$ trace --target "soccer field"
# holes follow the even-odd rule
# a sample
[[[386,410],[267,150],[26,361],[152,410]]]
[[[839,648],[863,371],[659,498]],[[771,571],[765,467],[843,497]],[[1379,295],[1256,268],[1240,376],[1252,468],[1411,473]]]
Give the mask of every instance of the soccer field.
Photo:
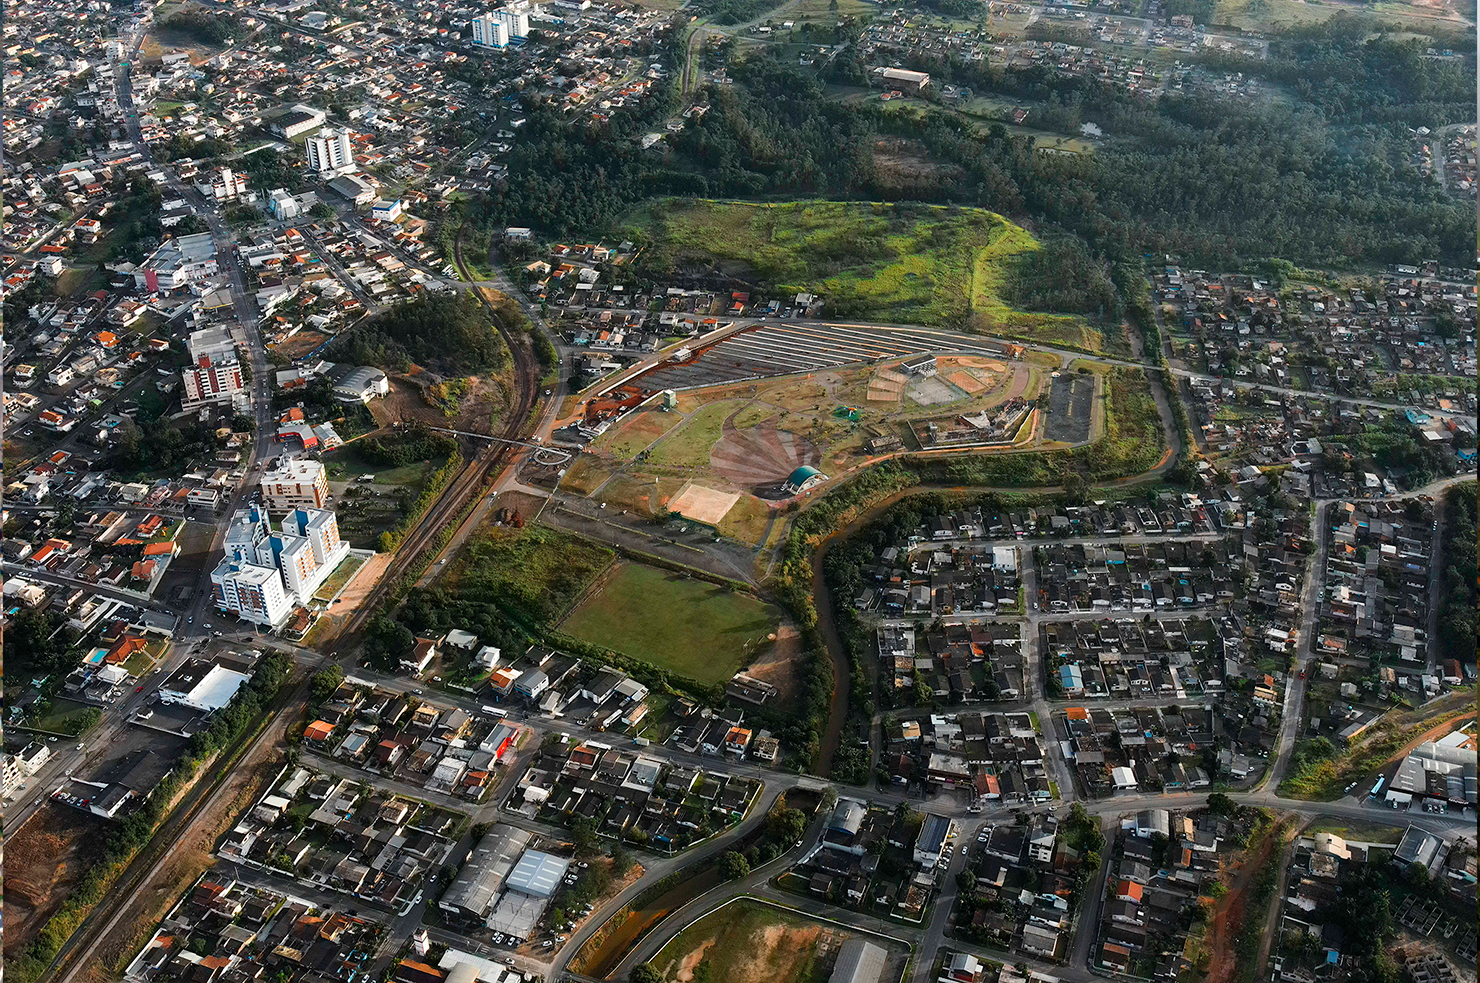
[[[779,625],[781,610],[752,596],[666,570],[625,561],[561,624],[561,630],[579,639],[602,645],[706,685],[725,682]]]

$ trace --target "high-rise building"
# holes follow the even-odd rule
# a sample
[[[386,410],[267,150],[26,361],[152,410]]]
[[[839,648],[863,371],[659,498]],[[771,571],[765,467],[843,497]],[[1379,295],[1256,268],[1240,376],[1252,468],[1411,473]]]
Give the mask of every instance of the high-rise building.
[[[326,127],[309,137],[305,144],[308,166],[313,170],[322,174],[343,172],[354,168],[353,151],[349,131]]]
[[[247,182],[245,176],[234,172],[231,168],[223,167],[218,170],[216,177],[207,184],[200,185],[203,189],[207,189],[215,200],[222,201],[235,199],[248,190]]]
[[[337,517],[331,510],[298,508],[284,518],[281,527],[284,532],[304,538],[309,542],[317,561],[321,565],[336,562],[346,548],[341,540],[337,524]]]
[[[294,459],[283,462],[278,468],[263,475],[259,484],[265,505],[273,511],[284,511],[304,507],[316,509],[324,507],[329,493],[325,469],[322,463],[315,461]]]
[[[508,38],[527,38],[529,30],[529,16],[527,4],[515,3],[496,9],[492,15],[505,26]]]
[[[472,38],[475,44],[487,47],[502,48],[508,44],[509,36],[508,25],[494,13],[484,13],[473,19],[472,24]]]
[[[234,560],[229,557],[222,560],[211,575],[217,609],[236,613],[244,620],[274,628],[286,620],[292,609],[292,603],[285,590],[282,577],[275,568]]]
[[[245,384],[235,345],[225,328],[208,328],[190,333],[186,343],[192,364],[182,370],[183,393],[182,398],[182,409],[188,412],[209,404],[234,403],[245,398]]]
[[[228,527],[224,545],[226,554],[212,574],[216,606],[258,623],[276,627],[286,619],[295,605],[307,607],[312,597],[349,551],[349,544],[340,539],[334,513],[317,509],[298,509],[291,513],[279,532],[270,531],[266,511],[258,506],[238,511]]]

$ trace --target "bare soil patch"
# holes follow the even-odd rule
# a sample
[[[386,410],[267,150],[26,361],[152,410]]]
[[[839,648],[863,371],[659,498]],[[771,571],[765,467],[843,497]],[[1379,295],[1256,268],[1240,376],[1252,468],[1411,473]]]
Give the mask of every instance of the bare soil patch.
[[[791,624],[782,624],[775,633],[776,638],[744,672],[751,677],[773,685],[777,688],[776,702],[784,708],[795,699],[798,685],[797,673],[798,661],[801,651],[801,633]]]
[[[101,820],[66,807],[48,803],[37,810],[23,826],[6,838],[3,901],[5,927],[4,950],[6,955],[23,950],[80,880],[88,865],[88,843],[106,829]]]

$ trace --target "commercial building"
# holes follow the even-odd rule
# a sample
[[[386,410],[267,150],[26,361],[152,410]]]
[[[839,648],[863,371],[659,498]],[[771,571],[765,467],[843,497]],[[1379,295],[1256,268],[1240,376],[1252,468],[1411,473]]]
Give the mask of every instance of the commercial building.
[[[166,238],[134,272],[135,289],[144,293],[154,293],[184,288],[194,281],[216,275],[218,269],[214,240],[211,233],[205,232],[192,235]]]
[[[379,369],[367,366],[356,366],[340,363],[333,366],[327,373],[335,398],[344,403],[367,403],[375,397],[387,395],[389,391],[389,382],[385,373]]]
[[[353,151],[349,131],[326,127],[313,135],[304,143],[309,168],[322,174],[338,174],[354,168]]]
[[[228,705],[242,685],[251,680],[249,674],[201,659],[189,659],[160,685],[157,696],[161,703],[182,705],[207,713],[221,709]]]
[[[914,845],[913,857],[916,863],[925,868],[932,867],[939,862],[950,831],[951,822],[947,817],[929,812],[925,817]]]
[[[245,403],[246,389],[242,368],[237,357],[236,346],[225,328],[207,328],[190,333],[186,343],[192,364],[182,370],[182,410],[189,412],[206,405]]]
[[[438,902],[438,907],[453,919],[481,922],[488,917],[500,892],[519,857],[527,848],[533,837],[532,833],[504,824],[496,824],[479,841],[458,875]]]
[[[284,138],[290,138],[310,131],[322,125],[327,118],[323,111],[301,104],[295,106],[271,124],[272,129]]]
[[[325,505],[329,492],[325,468],[320,462],[294,459],[283,462],[276,470],[265,473],[261,479],[259,485],[265,505],[272,511],[281,511],[302,508],[320,509]]]
[[[833,971],[829,977],[829,983],[879,983],[885,967],[886,952],[882,947],[858,938],[852,938],[842,944]]]
[[[570,860],[539,851],[526,850],[505,881],[506,890],[487,920],[486,926],[495,932],[501,932],[517,940],[524,940],[529,938],[570,864]]]
[[[888,67],[874,69],[876,78],[884,84],[896,86],[908,91],[922,91],[930,85],[931,80],[928,73]]]

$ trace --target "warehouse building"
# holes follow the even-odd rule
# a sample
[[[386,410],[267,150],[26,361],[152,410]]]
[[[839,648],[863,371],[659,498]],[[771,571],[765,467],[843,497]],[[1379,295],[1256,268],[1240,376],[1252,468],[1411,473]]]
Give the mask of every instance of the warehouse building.
[[[504,824],[496,824],[479,841],[459,873],[437,904],[452,919],[465,922],[483,922],[488,916],[518,858],[527,848],[533,837],[532,833]]]
[[[521,941],[531,938],[539,921],[570,865],[570,860],[535,850],[526,850],[505,881],[505,892],[486,922],[489,929]]]

